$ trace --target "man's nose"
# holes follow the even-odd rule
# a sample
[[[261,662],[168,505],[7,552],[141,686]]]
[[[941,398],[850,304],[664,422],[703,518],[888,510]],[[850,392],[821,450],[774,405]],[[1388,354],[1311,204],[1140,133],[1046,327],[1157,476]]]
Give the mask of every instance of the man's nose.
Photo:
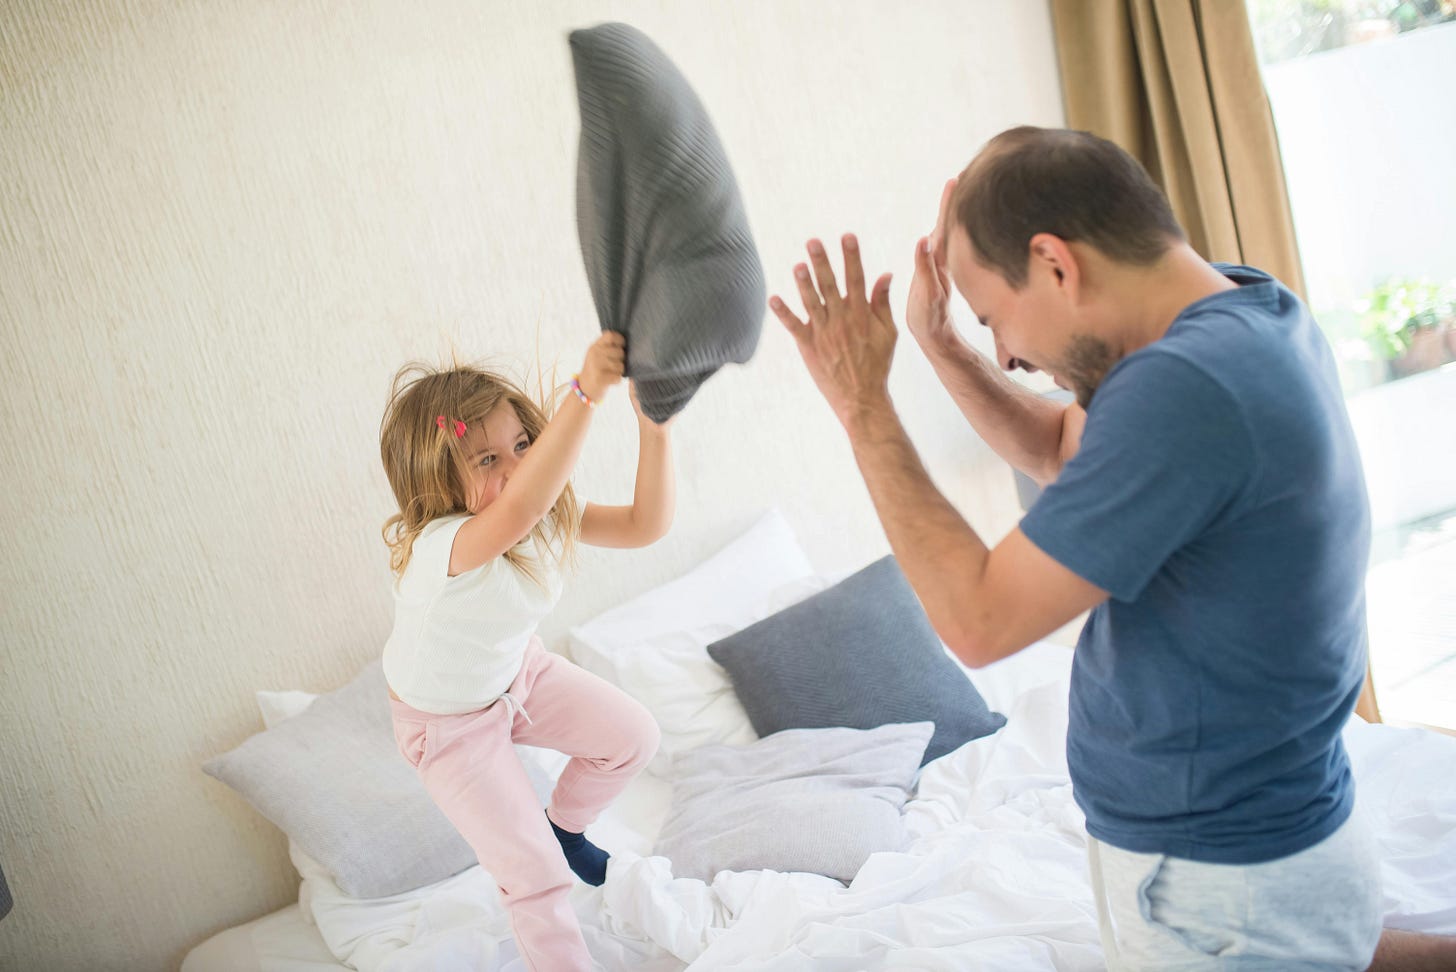
[[[1005,371],[1014,371],[1020,364],[1019,360],[1008,352],[999,339],[995,339],[995,348],[999,366]]]
[[[1029,373],[1035,373],[1039,370],[1025,361],[1009,353],[998,338],[994,341],[999,365],[1002,369],[1009,372],[1021,369]]]

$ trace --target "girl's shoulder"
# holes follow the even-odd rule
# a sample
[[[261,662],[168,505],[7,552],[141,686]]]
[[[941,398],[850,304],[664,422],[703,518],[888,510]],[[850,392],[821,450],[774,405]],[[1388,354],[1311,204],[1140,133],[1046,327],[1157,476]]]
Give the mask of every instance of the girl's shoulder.
[[[408,562],[402,574],[397,580],[397,589],[401,594],[418,593],[425,589],[442,585],[449,579],[449,563],[455,537],[461,527],[471,516],[467,513],[460,513],[436,518],[425,525],[413,541]]]
[[[472,516],[467,513],[459,513],[436,518],[425,525],[416,539],[411,559],[412,563],[424,553],[428,561],[435,562],[442,561],[447,566],[455,537],[459,530]]]
[[[447,531],[452,538],[461,525],[471,518],[472,513],[462,512],[445,515],[434,519],[425,524],[416,540],[417,544],[428,537],[437,535],[442,531]]]
[[[400,582],[402,586],[437,586],[450,579],[449,566],[454,540],[460,529],[473,515],[468,513],[459,513],[436,518],[424,526],[415,541],[410,561]],[[534,530],[507,551],[471,571],[464,572],[456,577],[481,577],[501,571],[539,578],[543,572],[553,573],[559,569],[564,544],[556,518],[549,514],[543,522],[544,531]]]

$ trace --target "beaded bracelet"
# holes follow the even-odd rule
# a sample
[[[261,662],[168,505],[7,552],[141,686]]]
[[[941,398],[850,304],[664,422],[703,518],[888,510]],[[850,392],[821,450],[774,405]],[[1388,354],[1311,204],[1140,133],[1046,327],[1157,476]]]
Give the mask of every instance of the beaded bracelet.
[[[580,401],[589,408],[595,408],[598,403],[588,396],[580,386],[579,375],[573,375],[571,383],[571,390]]]

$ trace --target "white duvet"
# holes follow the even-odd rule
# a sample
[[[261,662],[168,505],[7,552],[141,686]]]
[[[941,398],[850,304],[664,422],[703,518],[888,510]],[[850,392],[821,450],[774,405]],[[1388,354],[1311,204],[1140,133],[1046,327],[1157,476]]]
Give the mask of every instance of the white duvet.
[[[925,767],[905,818],[912,841],[907,852],[874,854],[848,888],[821,876],[772,872],[722,872],[712,883],[674,878],[666,858],[646,856],[671,796],[668,784],[649,776],[641,777],[590,833],[615,853],[603,888],[575,887],[574,900],[591,952],[604,970],[850,970],[1103,969],[1086,863],[1082,815],[1073,801],[1064,757],[1067,685],[1065,649],[1031,649],[976,684],[1009,721],[997,734],[971,742]],[[1456,738],[1365,723],[1357,718],[1345,730],[1363,806],[1382,849],[1388,926],[1456,934]],[[300,900],[337,958],[363,972],[523,969],[492,880],[478,866],[437,884],[391,898],[363,900],[347,897],[318,869],[307,869]]]

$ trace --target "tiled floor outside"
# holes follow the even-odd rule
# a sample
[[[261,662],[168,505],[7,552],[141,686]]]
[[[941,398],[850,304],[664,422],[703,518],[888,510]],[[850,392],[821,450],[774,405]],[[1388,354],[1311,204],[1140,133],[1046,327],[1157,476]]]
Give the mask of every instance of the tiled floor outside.
[[[1456,730],[1456,509],[1377,537],[1367,584],[1371,663],[1378,704],[1384,721],[1398,723],[1413,722]]]

